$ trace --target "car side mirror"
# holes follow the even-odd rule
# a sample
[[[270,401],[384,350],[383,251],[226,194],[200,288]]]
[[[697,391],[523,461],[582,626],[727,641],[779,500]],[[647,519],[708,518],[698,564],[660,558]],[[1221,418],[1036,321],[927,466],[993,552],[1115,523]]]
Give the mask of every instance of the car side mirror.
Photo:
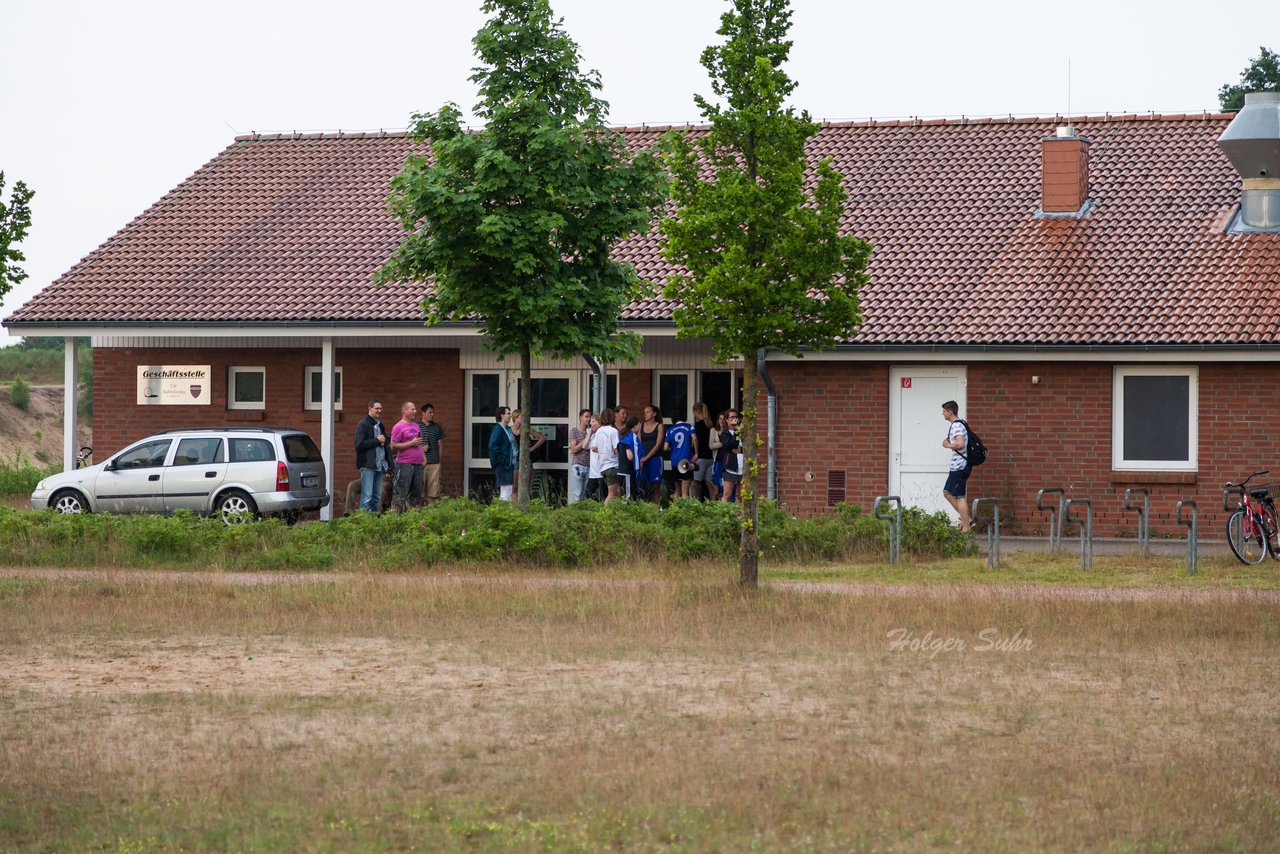
[[[104,467],[104,471],[116,471],[116,461],[111,459]]]

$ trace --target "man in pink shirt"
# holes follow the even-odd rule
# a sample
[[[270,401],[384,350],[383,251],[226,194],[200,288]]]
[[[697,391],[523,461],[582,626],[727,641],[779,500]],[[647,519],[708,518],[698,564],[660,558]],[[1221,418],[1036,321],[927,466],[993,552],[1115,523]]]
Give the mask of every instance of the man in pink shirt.
[[[396,468],[393,485],[392,508],[401,513],[410,506],[416,507],[421,504],[424,479],[424,458],[416,405],[407,401],[402,406],[402,418],[393,427],[391,433],[391,450],[395,454]]]

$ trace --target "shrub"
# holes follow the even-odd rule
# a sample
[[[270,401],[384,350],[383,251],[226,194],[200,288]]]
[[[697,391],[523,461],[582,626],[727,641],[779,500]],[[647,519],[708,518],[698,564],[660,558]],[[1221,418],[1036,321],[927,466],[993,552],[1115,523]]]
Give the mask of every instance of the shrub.
[[[285,525],[278,520],[234,527],[184,512],[165,517],[92,515],[65,517],[0,509],[0,545],[13,563],[121,566],[156,564],[244,569],[309,569],[369,565],[391,569],[459,562],[517,567],[642,566],[663,561],[735,560],[739,548],[740,524],[736,505],[679,500],[664,510],[653,504],[623,501],[607,506],[591,501],[556,509],[535,501],[527,513],[503,501],[487,507],[469,499],[453,499],[403,514],[357,514],[322,524]],[[800,520],[770,502],[761,503],[761,547],[768,559],[787,562],[834,561],[884,556],[887,546],[887,525],[852,505],[839,506],[833,515]],[[951,556],[973,551],[973,539],[959,534],[943,515],[904,511],[902,541],[904,554],[919,558]]]
[[[28,410],[30,403],[30,387],[22,377],[19,376],[14,379],[10,389],[10,401],[16,407],[24,411]]]

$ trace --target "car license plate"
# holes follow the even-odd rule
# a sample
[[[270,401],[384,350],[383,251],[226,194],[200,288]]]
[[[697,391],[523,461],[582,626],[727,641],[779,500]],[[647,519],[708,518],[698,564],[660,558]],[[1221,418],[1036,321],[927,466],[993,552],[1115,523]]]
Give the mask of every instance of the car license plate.
[[[304,475],[302,478],[302,483],[303,487],[314,487],[318,485],[319,479],[318,475]]]

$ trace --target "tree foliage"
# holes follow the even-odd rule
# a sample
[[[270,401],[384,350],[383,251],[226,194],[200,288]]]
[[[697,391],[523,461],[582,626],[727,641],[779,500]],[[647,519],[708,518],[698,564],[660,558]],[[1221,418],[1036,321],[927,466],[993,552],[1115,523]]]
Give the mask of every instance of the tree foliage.
[[[30,200],[34,194],[22,181],[15,182],[9,204],[4,203],[5,175],[0,171],[0,299],[4,298],[12,288],[27,278],[27,273],[17,264],[26,260],[24,254],[15,247],[25,238],[31,223]]]
[[[599,73],[579,70],[580,53],[546,0],[486,0],[483,8],[489,19],[472,41],[480,64],[471,78],[479,87],[480,100],[475,109],[485,128],[474,132],[463,127],[461,110],[454,104],[413,116],[412,136],[429,145],[430,155],[411,155],[392,182],[391,208],[408,233],[378,275],[378,281],[430,281],[434,290],[423,303],[428,322],[475,321],[499,356],[517,354],[521,357],[523,399],[531,400],[531,359],[546,353],[562,357],[594,356],[612,361],[636,358],[640,339],[616,330],[621,310],[641,293],[642,285],[632,268],[609,258],[616,242],[648,226],[663,197],[664,177],[657,159],[647,152],[629,153],[621,137],[603,126],[608,105],[598,97]],[[521,480],[529,482],[527,429],[521,435]]]
[[[871,251],[869,244],[839,232],[846,198],[842,178],[827,159],[819,161],[811,175],[804,148],[820,127],[785,103],[797,85],[783,69],[792,44],[787,38],[791,15],[787,0],[732,0],[732,9],[723,14],[718,32],[725,40],[704,50],[701,63],[709,71],[714,98],[694,97],[710,129],[704,134],[675,132],[666,138],[665,150],[676,206],[675,215],[662,223],[665,256],[684,271],[669,278],[664,294],[681,305],[674,313],[680,336],[711,339],[716,360],[744,359],[744,523],[740,555],[743,584],[755,586],[758,551],[757,499],[756,354],[765,347],[800,356],[802,350],[828,348],[853,332],[862,319],[857,295]]]
[[[1226,84],[1221,87],[1218,94],[1221,109],[1226,112],[1238,111],[1244,107],[1244,94],[1251,92],[1280,92],[1280,56],[1263,46],[1258,57],[1252,59],[1249,65],[1241,72],[1239,84]]]

